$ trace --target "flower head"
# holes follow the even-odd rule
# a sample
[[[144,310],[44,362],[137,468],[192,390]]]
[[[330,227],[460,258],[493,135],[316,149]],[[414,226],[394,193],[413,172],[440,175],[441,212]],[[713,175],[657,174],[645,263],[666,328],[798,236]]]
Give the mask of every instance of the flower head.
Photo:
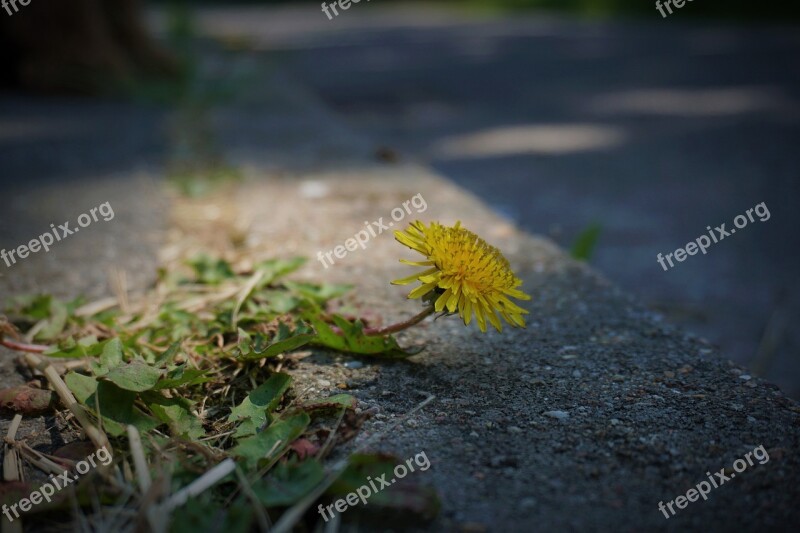
[[[408,298],[423,298],[432,302],[437,313],[446,309],[450,313],[458,312],[466,326],[470,323],[474,314],[480,329],[485,333],[487,319],[498,331],[502,331],[502,326],[495,313],[499,313],[511,326],[525,327],[523,315],[528,312],[512,302],[509,297],[529,301],[530,296],[517,289],[523,282],[513,274],[507,260],[498,249],[490,245],[473,233],[461,227],[459,221],[451,228],[433,221],[428,227],[422,222],[414,221],[406,231],[395,231],[396,241],[424,255],[426,260],[417,262],[400,260],[406,264],[428,268],[420,273],[391,282],[402,286],[418,280],[423,284],[409,292]]]

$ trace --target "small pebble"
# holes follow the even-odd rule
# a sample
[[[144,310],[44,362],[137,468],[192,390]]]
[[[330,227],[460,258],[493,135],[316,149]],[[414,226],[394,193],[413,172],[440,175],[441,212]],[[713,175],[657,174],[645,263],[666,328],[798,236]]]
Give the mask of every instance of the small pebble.
[[[546,416],[561,420],[566,419],[570,416],[569,415],[568,413],[564,411],[548,411],[543,413]]]
[[[575,378],[581,378],[582,376],[582,374],[580,370],[575,370],[572,372],[572,376]]]
[[[753,378],[749,375],[747,374],[743,374],[738,377],[743,380],[748,381]]]
[[[414,419],[409,419],[406,421],[406,425],[412,428],[416,428],[418,426],[418,422]]]
[[[517,434],[522,432],[522,429],[517,426],[509,426],[507,429],[509,433],[513,433]]]
[[[318,385],[322,387],[327,387],[331,386],[331,382],[329,380],[321,379],[319,380],[318,381]]]
[[[470,437],[474,437],[475,438],[479,437],[479,434],[477,432],[473,431],[469,434]]]
[[[347,368],[352,369],[359,369],[363,367],[364,365],[362,362],[358,361],[347,361],[344,366]]]

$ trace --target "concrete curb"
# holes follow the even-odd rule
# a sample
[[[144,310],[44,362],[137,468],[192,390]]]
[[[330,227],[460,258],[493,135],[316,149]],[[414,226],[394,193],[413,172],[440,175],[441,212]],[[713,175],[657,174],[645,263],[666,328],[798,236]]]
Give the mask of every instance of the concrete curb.
[[[387,281],[410,271],[396,262],[411,255],[385,233],[328,269],[313,259],[319,250],[329,250],[414,195],[421,194],[429,206],[419,218],[452,222],[458,219],[504,251],[534,296],[528,329],[483,335],[451,318],[428,324],[400,337],[404,343],[424,343],[428,349],[408,362],[388,364],[318,353],[302,361],[293,372],[310,395],[335,391],[340,383],[359,398],[362,408],[375,414],[355,444],[401,417],[431,393],[438,400],[393,431],[376,446],[405,458],[424,450],[434,466],[417,481],[435,485],[443,498],[443,511],[434,524],[412,526],[427,530],[488,531],[662,529],[717,530],[787,529],[800,518],[797,486],[800,407],[773,386],[752,377],[718,355],[704,340],[686,335],[541,238],[523,234],[489,211],[480,201],[420,166],[378,162],[367,140],[358,138],[306,91],[293,91],[291,79],[276,73],[271,85],[254,88],[242,103],[219,111],[216,121],[236,163],[246,168],[250,180],[231,195],[238,227],[247,228],[246,254],[254,258],[298,253],[312,258],[303,272],[312,279],[356,284],[351,302],[365,314],[388,320],[410,315],[417,307]],[[751,468],[738,479],[666,520],[658,503],[672,501],[702,480],[763,444],[771,461]],[[258,93],[290,91],[294,107],[258,102]],[[378,529],[401,527],[401,521],[375,523]],[[264,162],[265,154],[280,154],[280,158]]]

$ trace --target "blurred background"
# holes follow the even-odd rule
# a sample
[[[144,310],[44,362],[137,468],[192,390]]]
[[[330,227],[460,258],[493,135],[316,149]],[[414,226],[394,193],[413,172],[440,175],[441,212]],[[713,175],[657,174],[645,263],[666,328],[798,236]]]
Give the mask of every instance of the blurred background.
[[[188,194],[208,194],[216,182],[236,178],[237,170],[228,166],[203,118],[205,110],[223,104],[264,70],[286,72],[374,144],[377,158],[423,162],[483,199],[498,212],[530,232],[545,235],[678,324],[720,346],[723,354],[782,386],[791,396],[800,397],[798,254],[800,102],[798,6],[793,3],[693,0],[664,18],[649,0],[476,0],[441,2],[361,1],[329,20],[317,2],[141,2],[129,0],[35,0],[12,15],[0,10],[2,97],[0,101],[0,186],[5,205],[0,217],[0,245],[10,248],[30,237],[34,222],[59,220],[63,189],[91,191],[117,191],[124,211],[154,210],[150,187],[117,175],[124,169],[166,175]],[[656,260],[724,223],[730,228],[734,218],[764,201],[772,218],[754,223],[665,273]],[[34,215],[27,206],[49,189],[49,203]],[[116,229],[119,240],[141,227]],[[59,271],[56,263],[30,278]]]

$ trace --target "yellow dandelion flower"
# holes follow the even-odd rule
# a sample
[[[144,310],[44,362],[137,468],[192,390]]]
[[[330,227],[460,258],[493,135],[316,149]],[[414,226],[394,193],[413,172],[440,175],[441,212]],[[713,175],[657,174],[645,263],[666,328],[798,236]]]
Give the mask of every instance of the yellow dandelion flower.
[[[529,300],[530,296],[517,289],[523,282],[513,273],[507,260],[498,249],[488,244],[475,234],[461,227],[460,221],[450,228],[433,221],[428,227],[423,222],[414,221],[406,231],[395,231],[396,241],[424,255],[427,260],[418,262],[401,260],[405,264],[429,268],[421,272],[392,282],[393,284],[404,285],[418,281],[423,284],[410,291],[408,298],[422,298],[433,302],[435,312],[441,312],[446,308],[449,313],[458,312],[466,326],[470,323],[474,314],[481,331],[485,332],[487,319],[499,332],[503,329],[496,312],[513,327],[526,327],[523,315],[528,313],[509,299]]]

